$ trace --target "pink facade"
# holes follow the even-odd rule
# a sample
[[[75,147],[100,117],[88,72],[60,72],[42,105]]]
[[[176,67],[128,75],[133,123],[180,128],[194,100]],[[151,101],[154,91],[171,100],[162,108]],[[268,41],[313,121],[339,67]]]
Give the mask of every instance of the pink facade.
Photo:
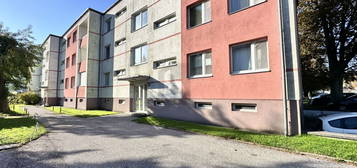
[[[76,58],[77,56],[77,43],[78,39],[74,41],[73,38],[77,38],[72,35],[76,32],[77,32],[77,29],[73,29],[69,34],[67,37],[67,43],[66,56],[65,61],[66,59],[65,66],[65,80],[68,79],[67,88],[65,85],[64,93],[64,97],[67,98],[74,98],[76,94],[75,93],[76,89],[75,88],[75,83],[73,86],[73,79],[72,81],[70,80],[74,77],[76,77],[76,60],[72,60],[74,54]],[[66,61],[69,60],[69,62]]]
[[[181,2],[183,6],[182,17],[182,67],[183,91],[185,98],[208,99],[258,99],[271,100],[282,99],[281,64],[281,50],[278,12],[278,2],[271,0],[258,5],[243,10],[233,14],[228,14],[228,5],[219,1],[211,1],[212,9],[212,21],[191,29],[187,29],[187,12],[186,7],[198,1],[196,0],[185,0]],[[233,75],[230,71],[230,45],[253,40],[266,37],[268,42],[269,67],[270,71],[257,73]],[[188,69],[187,54],[210,49],[212,53],[212,77],[192,79],[188,78]]]

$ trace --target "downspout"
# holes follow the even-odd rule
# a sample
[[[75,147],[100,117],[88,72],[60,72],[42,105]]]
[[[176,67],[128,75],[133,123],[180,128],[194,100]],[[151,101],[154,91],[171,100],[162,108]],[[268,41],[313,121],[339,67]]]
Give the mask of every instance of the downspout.
[[[286,72],[285,51],[284,32],[283,16],[283,14],[282,7],[283,9],[282,0],[278,0],[279,6],[278,4],[279,20],[279,26],[281,37],[280,41],[281,43],[281,50],[282,72],[282,77],[283,95],[283,104],[284,122],[284,135],[287,136],[289,135],[288,124],[289,121],[287,117],[288,117],[287,102],[287,92],[286,94],[287,86],[286,81],[287,77]]]

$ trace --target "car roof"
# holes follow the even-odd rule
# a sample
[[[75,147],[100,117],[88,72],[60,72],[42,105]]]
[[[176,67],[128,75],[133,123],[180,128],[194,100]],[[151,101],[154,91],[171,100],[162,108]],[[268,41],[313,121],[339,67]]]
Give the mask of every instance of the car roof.
[[[333,114],[321,117],[320,118],[320,119],[327,120],[336,119],[350,117],[357,117],[357,112],[340,112],[342,113]]]

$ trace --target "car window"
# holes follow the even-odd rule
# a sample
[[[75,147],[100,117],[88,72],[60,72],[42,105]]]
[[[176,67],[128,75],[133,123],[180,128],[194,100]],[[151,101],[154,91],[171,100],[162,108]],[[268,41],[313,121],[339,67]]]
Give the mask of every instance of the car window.
[[[351,117],[349,118],[345,118],[344,121],[344,128],[347,129],[357,129],[357,117]]]
[[[339,128],[343,128],[342,120],[343,121],[342,119],[338,119],[336,120],[329,121],[329,123],[332,127]]]

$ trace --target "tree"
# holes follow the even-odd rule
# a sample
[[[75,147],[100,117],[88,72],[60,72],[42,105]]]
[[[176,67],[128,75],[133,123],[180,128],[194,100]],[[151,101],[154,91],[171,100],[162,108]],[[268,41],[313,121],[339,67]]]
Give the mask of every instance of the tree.
[[[303,78],[305,85],[309,85],[319,81],[322,85],[325,80],[330,88],[333,102],[338,103],[343,97],[343,85],[344,81],[356,80],[357,60],[357,0],[299,0],[298,12],[299,22],[299,32],[301,44],[302,65],[303,69]],[[309,81],[311,76],[308,71],[310,71],[317,76],[314,81]],[[312,64],[317,67],[310,69],[305,67],[311,67]]]
[[[19,31],[15,33],[10,32],[0,23],[0,111],[5,112],[9,111],[8,101],[9,91],[9,87],[11,86],[17,89],[20,88],[24,88],[31,78],[31,72],[33,67],[38,64],[40,60],[38,56],[41,52],[41,48],[33,43],[34,38],[30,35],[32,34],[31,27]]]

